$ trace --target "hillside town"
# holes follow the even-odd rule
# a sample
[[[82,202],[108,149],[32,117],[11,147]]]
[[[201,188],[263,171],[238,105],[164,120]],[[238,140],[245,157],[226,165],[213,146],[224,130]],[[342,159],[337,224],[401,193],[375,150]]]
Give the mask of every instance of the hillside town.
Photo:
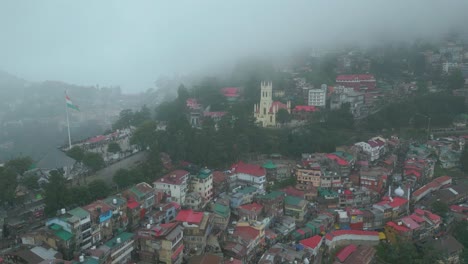
[[[198,140],[183,135],[169,119],[150,123],[127,124],[106,133],[72,143],[74,148],[63,146],[46,155],[20,176],[33,175],[40,186],[33,191],[19,184],[14,195],[27,197],[24,205],[11,205],[0,213],[2,245],[0,263],[79,263],[96,264],[139,263],[194,264],[221,263],[225,264],[334,263],[385,263],[378,251],[410,244],[439,263],[462,263],[462,254],[466,249],[453,231],[458,223],[468,221],[468,181],[461,170],[468,133],[465,129],[468,120],[459,115],[446,126],[440,126],[429,116],[417,112],[404,114],[419,124],[419,133],[412,137],[391,129],[362,133],[346,144],[320,148],[302,143],[300,156],[285,155],[282,150],[272,148],[270,152],[242,153],[242,144],[236,141],[235,150],[240,153],[225,166],[222,160],[211,166],[209,162],[197,162],[179,148],[185,140]],[[357,51],[342,54],[337,58],[336,77],[329,83],[316,85],[307,74],[315,70],[307,63],[299,68],[284,69],[292,84],[286,88],[271,80],[262,80],[255,84],[255,101],[244,110],[260,132],[281,130],[298,131],[303,127],[331,123],[332,113],[339,113],[357,123],[383,111],[389,105],[440,92],[443,88],[428,79],[423,85],[415,79],[394,81],[370,73],[371,62]],[[175,100],[184,118],[180,123],[197,133],[207,130],[209,142],[200,140],[203,147],[217,144],[214,133],[231,129],[241,117],[231,113],[237,104],[247,101],[248,88],[240,86],[216,87],[216,96],[222,98],[224,107],[215,107],[217,102],[190,94]],[[45,212],[47,200],[43,191],[59,171],[68,185],[87,186],[91,177],[98,176],[111,187],[110,193],[85,204],[65,206],[50,213]],[[463,83],[449,95],[467,101],[468,50],[466,45],[449,42],[434,52],[421,53],[427,67],[441,67],[443,74],[462,73]],[[156,150],[164,150],[165,146],[175,152],[159,151],[156,157],[163,167],[157,174],[144,174],[145,181],[120,184],[113,178],[115,171],[106,176],[106,169],[116,165],[119,170],[156,162],[143,159],[130,165],[122,163],[137,156],[151,155]],[[73,148],[84,151],[84,155],[97,155],[103,163],[94,169],[77,155],[70,154]],[[182,140],[147,140],[143,132],[166,134]],[[324,134],[318,141],[327,141]]]

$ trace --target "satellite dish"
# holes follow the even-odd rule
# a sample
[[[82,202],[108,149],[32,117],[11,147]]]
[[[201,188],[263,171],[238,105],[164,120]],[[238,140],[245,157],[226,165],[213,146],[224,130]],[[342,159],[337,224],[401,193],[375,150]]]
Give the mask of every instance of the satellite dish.
[[[399,187],[394,191],[395,195],[400,196],[400,197],[404,195],[404,190],[400,187]]]

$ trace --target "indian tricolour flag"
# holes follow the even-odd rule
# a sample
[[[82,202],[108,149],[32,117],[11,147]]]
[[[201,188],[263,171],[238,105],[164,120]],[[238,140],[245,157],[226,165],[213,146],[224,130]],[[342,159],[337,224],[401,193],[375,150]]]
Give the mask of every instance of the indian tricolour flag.
[[[75,110],[80,111],[79,107],[77,105],[73,104],[73,103],[69,97],[68,96],[67,94],[66,96],[66,101],[67,107]]]

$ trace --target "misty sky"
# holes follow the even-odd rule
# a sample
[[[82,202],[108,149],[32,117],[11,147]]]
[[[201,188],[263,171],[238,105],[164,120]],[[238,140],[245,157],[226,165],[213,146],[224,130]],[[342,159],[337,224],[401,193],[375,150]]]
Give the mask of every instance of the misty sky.
[[[202,0],[156,1],[81,0],[77,1],[55,0],[6,0],[0,2],[0,69],[32,81],[57,80],[84,85],[120,85],[127,92],[141,91],[151,87],[159,75],[199,71],[234,63],[236,58],[253,54],[268,55],[285,54],[300,46],[320,44],[338,44],[355,41],[367,44],[383,38],[396,39],[406,39],[416,37],[438,36],[453,28],[468,25],[468,0],[379,1],[375,0],[360,1],[356,0],[331,1],[311,0],[220,0],[206,1]]]

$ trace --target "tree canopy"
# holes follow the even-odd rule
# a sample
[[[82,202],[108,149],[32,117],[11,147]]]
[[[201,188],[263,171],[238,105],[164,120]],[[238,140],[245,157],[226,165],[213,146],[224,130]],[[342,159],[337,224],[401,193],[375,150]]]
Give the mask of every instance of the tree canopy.
[[[15,172],[20,175],[21,175],[26,171],[30,169],[33,163],[32,159],[29,157],[21,157],[19,158],[13,159],[6,162],[5,167],[12,169]]]
[[[67,155],[72,158],[79,162],[82,162],[84,158],[85,154],[84,150],[81,147],[77,146],[73,146],[71,149],[66,152]]]
[[[83,160],[83,164],[85,165],[94,171],[96,171],[104,167],[105,165],[105,163],[101,155],[97,154],[99,153],[86,152],[84,155]]]
[[[112,142],[108,144],[107,151],[111,153],[119,153],[121,150],[121,148],[119,144],[115,142]]]
[[[14,170],[9,167],[0,167],[0,201],[3,202],[12,202],[15,198],[15,192],[17,185],[17,174]]]

